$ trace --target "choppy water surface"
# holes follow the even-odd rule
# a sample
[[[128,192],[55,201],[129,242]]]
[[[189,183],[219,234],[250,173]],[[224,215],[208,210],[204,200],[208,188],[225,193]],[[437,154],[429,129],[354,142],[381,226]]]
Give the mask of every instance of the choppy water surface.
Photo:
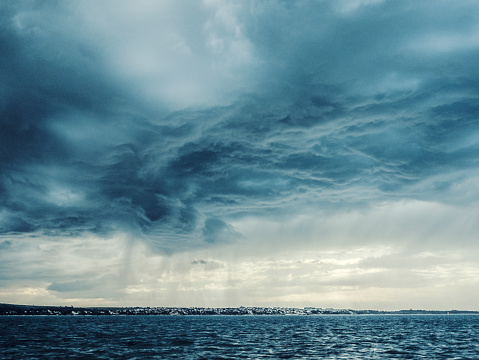
[[[409,315],[387,316],[373,316],[150,316],[0,316],[0,359],[116,359],[260,359],[265,358],[282,359],[479,359],[479,316],[467,315]]]

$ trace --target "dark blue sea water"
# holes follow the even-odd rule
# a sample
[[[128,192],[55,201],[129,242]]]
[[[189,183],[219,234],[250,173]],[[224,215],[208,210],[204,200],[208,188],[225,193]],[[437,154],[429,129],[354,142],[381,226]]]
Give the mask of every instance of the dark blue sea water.
[[[61,316],[0,316],[0,359],[6,359],[261,359],[265,358],[272,359],[479,359],[479,316],[469,315],[377,315],[371,316]]]

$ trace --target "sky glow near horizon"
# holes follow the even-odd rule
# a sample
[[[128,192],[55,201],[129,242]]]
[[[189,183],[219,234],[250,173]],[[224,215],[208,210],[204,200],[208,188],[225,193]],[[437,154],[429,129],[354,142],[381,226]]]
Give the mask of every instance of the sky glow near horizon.
[[[33,0],[0,3],[0,302],[55,305],[180,306],[308,306],[365,309],[478,309],[479,293],[479,70],[479,3],[472,1],[305,0],[301,1],[112,1],[50,2]]]

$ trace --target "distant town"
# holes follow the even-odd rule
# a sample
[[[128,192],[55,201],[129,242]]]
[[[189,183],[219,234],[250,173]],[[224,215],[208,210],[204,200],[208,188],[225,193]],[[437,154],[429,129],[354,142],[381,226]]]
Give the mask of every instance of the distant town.
[[[108,316],[123,315],[177,315],[182,316],[215,315],[293,315],[301,316],[316,315],[406,315],[422,314],[424,315],[443,314],[479,314],[479,311],[455,310],[444,311],[424,310],[412,310],[414,309],[393,311],[367,310],[340,309],[308,307],[301,308],[287,307],[222,307],[218,308],[202,307],[84,307],[62,306],[45,306],[4,304],[0,303],[0,315],[66,315],[70,316],[77,315],[104,315]]]

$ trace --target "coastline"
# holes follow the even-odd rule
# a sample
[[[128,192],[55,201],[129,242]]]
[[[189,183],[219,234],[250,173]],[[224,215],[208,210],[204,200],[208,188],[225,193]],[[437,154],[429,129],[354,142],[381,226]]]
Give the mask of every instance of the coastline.
[[[479,315],[479,311],[471,310],[396,310],[392,311],[374,310],[361,310],[306,307],[305,308],[285,307],[222,307],[218,308],[208,307],[83,307],[61,306],[26,305],[8,304],[0,303],[0,316],[11,315],[49,315],[53,316],[98,315],[110,316],[127,315],[131,316],[140,315],[172,315],[187,316],[216,315],[241,316],[254,315],[269,316],[273,315],[280,316],[296,315],[298,316],[331,315],[467,315]]]

